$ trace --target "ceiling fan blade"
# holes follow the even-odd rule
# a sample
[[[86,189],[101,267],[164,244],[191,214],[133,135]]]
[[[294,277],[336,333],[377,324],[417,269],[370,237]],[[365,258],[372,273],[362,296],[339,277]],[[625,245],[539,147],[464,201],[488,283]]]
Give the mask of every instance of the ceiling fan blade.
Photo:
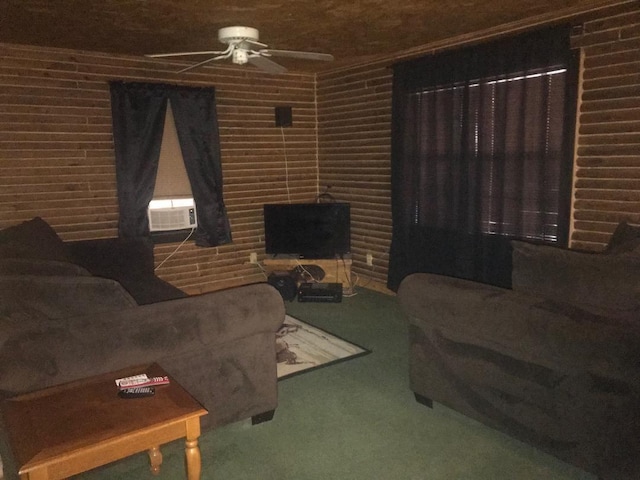
[[[180,56],[204,55],[221,55],[227,53],[229,49],[223,51],[207,51],[185,52],[170,53],[154,54],[149,54],[145,55],[146,57],[155,58],[173,57]]]
[[[258,54],[251,54],[248,58],[248,62],[260,69],[268,73],[273,74],[278,74],[286,72],[287,70],[286,68]]]
[[[216,60],[228,58],[230,56],[227,54],[223,54],[225,55],[221,55],[214,57],[208,59],[180,70],[176,73],[182,73],[199,67],[214,61]]]
[[[257,40],[245,39],[241,39],[243,40],[239,43],[245,43],[249,45],[243,45],[243,47],[249,49],[253,46],[263,47],[267,47],[269,45],[256,41]]]
[[[334,59],[333,55],[329,54],[312,52],[293,51],[287,50],[282,50],[262,49],[259,53],[271,56],[276,56],[294,58],[310,60],[333,61]]]

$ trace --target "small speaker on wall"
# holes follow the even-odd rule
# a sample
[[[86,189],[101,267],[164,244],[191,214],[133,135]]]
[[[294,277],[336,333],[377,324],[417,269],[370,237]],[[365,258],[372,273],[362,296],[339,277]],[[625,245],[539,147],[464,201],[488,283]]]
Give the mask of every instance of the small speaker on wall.
[[[276,106],[275,109],[275,123],[276,127],[288,127],[292,126],[292,106]]]

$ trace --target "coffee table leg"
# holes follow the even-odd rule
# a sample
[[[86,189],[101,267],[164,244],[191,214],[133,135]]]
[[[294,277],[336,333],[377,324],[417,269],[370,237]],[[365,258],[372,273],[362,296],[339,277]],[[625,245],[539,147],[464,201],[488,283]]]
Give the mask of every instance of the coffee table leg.
[[[200,434],[200,422],[199,418],[187,420],[186,429],[185,455],[187,474],[188,480],[200,480],[201,472],[201,455],[198,443],[198,438]]]
[[[160,472],[160,468],[162,463],[163,457],[162,459],[162,454],[159,447],[155,446],[148,450],[148,453],[150,461],[150,469],[153,475],[158,475]]]
[[[185,443],[185,452],[187,468],[187,472],[188,480],[199,480],[201,475],[201,456],[197,438],[192,440],[187,440]]]

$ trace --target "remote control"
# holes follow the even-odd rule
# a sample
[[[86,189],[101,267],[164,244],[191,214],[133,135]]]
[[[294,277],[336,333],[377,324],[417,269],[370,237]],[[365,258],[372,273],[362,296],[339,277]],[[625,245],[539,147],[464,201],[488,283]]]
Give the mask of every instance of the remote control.
[[[148,376],[145,374],[139,374],[137,375],[121,378],[115,380],[116,385],[121,388],[126,388],[138,385],[143,382],[148,381]]]
[[[121,389],[129,388],[147,386],[164,385],[170,383],[168,376],[161,376],[149,378],[146,374],[137,375],[118,379],[115,381],[117,386]]]
[[[138,398],[149,397],[155,395],[155,387],[135,387],[133,388],[129,388],[123,389],[118,392],[119,397],[128,399],[133,398]]]

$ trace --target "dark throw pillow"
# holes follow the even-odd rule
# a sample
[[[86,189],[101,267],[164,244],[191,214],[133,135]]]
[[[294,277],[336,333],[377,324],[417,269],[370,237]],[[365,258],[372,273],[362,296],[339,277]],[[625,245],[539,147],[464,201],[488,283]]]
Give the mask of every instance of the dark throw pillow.
[[[618,225],[613,234],[605,251],[605,253],[613,254],[626,253],[636,253],[640,256],[640,226],[629,225],[625,220]]]
[[[0,231],[0,258],[12,258],[35,259],[50,260],[66,262],[71,261],[66,249],[64,243],[49,224],[39,217],[33,219]]]

